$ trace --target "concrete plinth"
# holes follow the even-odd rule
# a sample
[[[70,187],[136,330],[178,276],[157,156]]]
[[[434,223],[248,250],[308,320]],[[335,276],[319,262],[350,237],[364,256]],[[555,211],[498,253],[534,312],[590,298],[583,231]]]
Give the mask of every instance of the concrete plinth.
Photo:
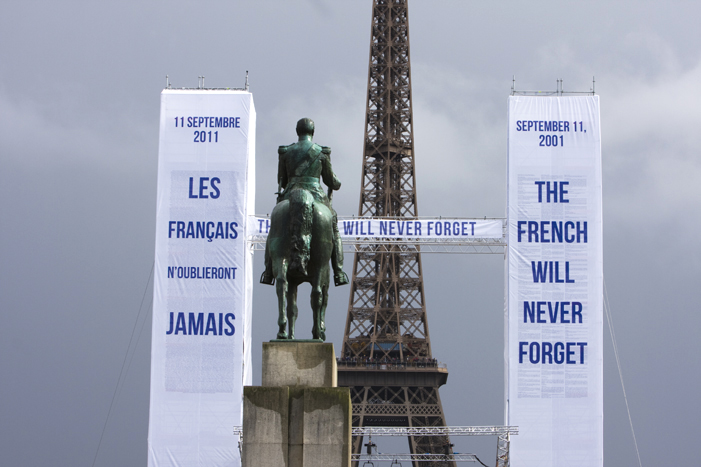
[[[310,467],[314,466],[337,467],[349,467],[351,450],[351,411],[350,388],[305,388],[303,399],[304,403],[303,424],[302,430],[303,454],[302,463],[294,465],[291,457],[290,467]],[[294,452],[296,437],[290,430],[290,440],[289,444],[290,454]],[[292,412],[291,422],[296,419],[297,414]]]
[[[289,342],[271,342],[263,343],[262,368],[262,386],[337,387],[337,366],[333,344],[329,343],[305,343],[291,341]]]
[[[288,408],[289,388],[285,387],[244,387],[244,433],[242,451],[242,466],[283,466],[287,465],[289,432],[289,412]]]
[[[314,467],[318,466],[339,467],[350,467],[351,441],[351,405],[349,388],[336,388],[336,361],[332,344],[306,343],[263,343],[263,387],[244,387],[244,414],[242,467]]]

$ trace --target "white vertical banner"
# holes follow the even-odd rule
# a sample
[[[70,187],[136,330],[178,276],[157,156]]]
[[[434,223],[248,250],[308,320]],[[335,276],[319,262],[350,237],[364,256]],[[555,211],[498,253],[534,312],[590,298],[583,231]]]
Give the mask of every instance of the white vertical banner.
[[[603,467],[603,380],[602,350],[603,342],[602,184],[599,96],[563,97],[541,97],[511,96],[508,107],[508,234],[506,323],[507,359],[506,423],[519,427],[519,434],[511,438],[510,458],[512,467]]]
[[[255,109],[250,92],[215,90],[163,90],[161,97],[151,369],[148,459],[149,467],[176,466],[239,466],[238,440],[233,434],[233,427],[242,424],[242,386],[251,384],[250,357],[252,274],[252,252],[246,246],[246,219],[254,210],[255,176]]]

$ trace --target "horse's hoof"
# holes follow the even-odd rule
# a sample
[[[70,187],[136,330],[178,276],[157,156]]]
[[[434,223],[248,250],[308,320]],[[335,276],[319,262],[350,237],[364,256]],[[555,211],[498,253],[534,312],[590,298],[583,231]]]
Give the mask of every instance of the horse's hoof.
[[[277,339],[281,340],[288,339],[288,334],[285,332],[278,332],[277,337]]]
[[[325,342],[326,338],[325,332],[322,331],[317,333],[313,332],[312,335],[313,339],[319,339]]]
[[[334,282],[335,286],[338,286],[345,285],[349,284],[349,280],[348,277],[345,272],[341,271],[335,274],[334,275]]]

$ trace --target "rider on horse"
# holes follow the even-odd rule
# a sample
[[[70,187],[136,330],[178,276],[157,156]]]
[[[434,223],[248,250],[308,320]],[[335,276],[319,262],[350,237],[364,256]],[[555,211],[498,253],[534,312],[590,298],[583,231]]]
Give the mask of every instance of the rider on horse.
[[[307,266],[310,256],[312,212],[314,202],[323,203],[333,214],[333,248],[331,259],[334,275],[334,282],[336,286],[348,284],[349,280],[343,269],[343,250],[337,223],[337,216],[331,205],[332,191],[340,189],[341,183],[333,172],[330,159],[331,149],[312,142],[314,131],[314,124],[311,119],[303,118],[297,122],[296,130],[299,140],[292,145],[279,147],[278,183],[279,187],[277,203],[287,199],[290,203],[291,215],[290,235],[294,252],[289,268],[298,270],[302,274],[307,275]],[[266,250],[265,269],[259,282],[272,285],[274,280],[270,255]],[[328,187],[328,195],[321,189],[319,176]]]

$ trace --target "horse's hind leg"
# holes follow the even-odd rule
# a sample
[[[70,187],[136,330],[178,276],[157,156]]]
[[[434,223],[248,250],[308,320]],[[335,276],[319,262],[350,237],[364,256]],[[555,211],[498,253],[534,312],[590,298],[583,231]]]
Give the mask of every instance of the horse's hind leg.
[[[288,291],[288,284],[286,279],[280,280],[280,276],[276,282],[276,290],[278,298],[278,310],[279,314],[278,319],[279,332],[277,334],[277,339],[288,339],[288,335],[286,331],[287,324],[287,320],[285,310],[285,302]]]
[[[289,329],[289,339],[295,339],[295,325],[298,314],[297,299],[297,295],[298,285],[288,285],[287,300],[287,314]]]
[[[320,339],[325,342],[325,327],[324,318],[326,305],[328,301],[328,284],[324,287],[318,277],[312,282],[311,304],[313,315],[313,322],[312,335],[314,339]]]
[[[268,243],[266,241],[266,245],[264,259],[264,264],[265,268],[262,274],[260,279],[260,283],[264,284],[273,285],[275,281],[273,273],[272,259],[270,255],[270,248]]]
[[[328,302],[328,293],[329,285],[328,280],[322,287],[322,299],[321,308],[319,312],[319,320],[320,338],[325,341],[326,336],[325,335],[325,314]]]

